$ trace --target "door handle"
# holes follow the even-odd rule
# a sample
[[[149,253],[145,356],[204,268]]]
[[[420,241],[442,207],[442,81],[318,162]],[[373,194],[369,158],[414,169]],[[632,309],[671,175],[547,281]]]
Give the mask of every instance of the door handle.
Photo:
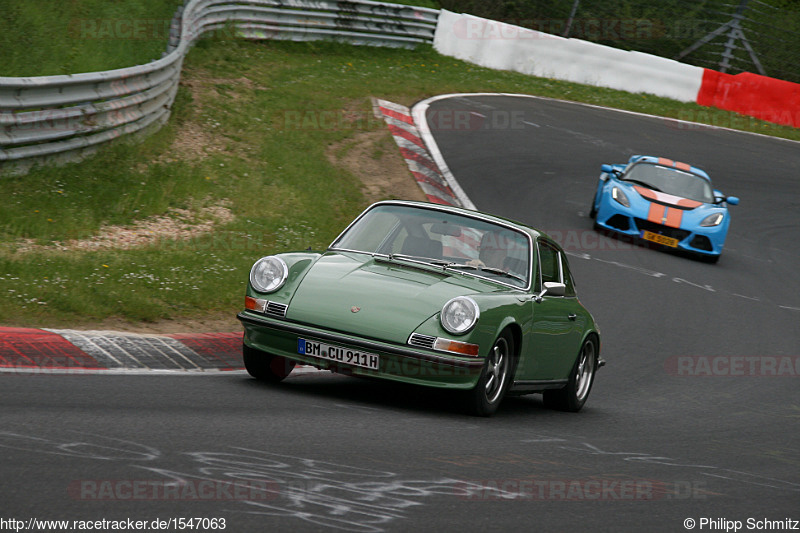
[[[577,315],[573,313],[572,313],[568,315],[568,319],[571,321],[575,321],[577,317]]]

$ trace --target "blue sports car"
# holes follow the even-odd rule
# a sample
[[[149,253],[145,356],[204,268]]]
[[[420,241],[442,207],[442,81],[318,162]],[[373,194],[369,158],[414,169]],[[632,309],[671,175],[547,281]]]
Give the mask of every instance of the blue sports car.
[[[701,169],[665,158],[638,155],[630,158],[627,164],[603,165],[590,213],[596,229],[637,238],[672,249],[685,251],[711,262],[716,262],[721,254],[730,223],[728,205],[738,205],[739,199],[732,196],[727,197],[713,189],[709,175]]]

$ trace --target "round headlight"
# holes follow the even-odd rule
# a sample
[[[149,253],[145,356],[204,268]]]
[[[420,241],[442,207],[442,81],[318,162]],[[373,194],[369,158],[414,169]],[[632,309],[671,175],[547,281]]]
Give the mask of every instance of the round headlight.
[[[268,256],[260,259],[252,266],[250,273],[250,283],[255,290],[262,293],[269,293],[278,290],[285,282],[288,276],[288,268],[285,262],[281,258],[274,256]]]
[[[476,323],[480,314],[479,308],[476,302],[468,297],[460,296],[450,300],[443,306],[440,317],[441,323],[444,329],[453,334],[458,335],[468,332]]]

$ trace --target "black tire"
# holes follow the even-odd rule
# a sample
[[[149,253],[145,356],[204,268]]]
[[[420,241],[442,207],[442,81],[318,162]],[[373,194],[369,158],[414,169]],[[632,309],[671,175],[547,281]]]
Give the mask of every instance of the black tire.
[[[496,340],[485,363],[479,380],[475,387],[466,393],[466,405],[470,415],[488,417],[495,413],[512,381],[515,365],[515,349],[513,337],[505,330]]]
[[[590,393],[598,366],[598,346],[595,337],[589,337],[582,346],[575,363],[571,371],[567,385],[560,389],[547,390],[543,392],[544,405],[549,408],[569,412],[577,412],[583,407]]]
[[[295,366],[295,361],[279,356],[271,355],[243,344],[243,357],[244,365],[248,373],[254,378],[261,381],[276,383],[281,381],[289,375]]]
[[[596,200],[597,198],[597,193],[593,198],[589,214],[590,219],[595,219],[597,214],[597,210],[595,207]]]

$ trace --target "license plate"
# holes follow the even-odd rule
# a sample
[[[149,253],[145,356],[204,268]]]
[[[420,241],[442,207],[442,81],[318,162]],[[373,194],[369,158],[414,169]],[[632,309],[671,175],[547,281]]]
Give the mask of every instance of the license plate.
[[[298,338],[298,353],[309,356],[334,362],[342,363],[374,370],[377,370],[379,366],[379,355],[331,345],[319,342]]]
[[[675,248],[678,247],[679,240],[677,239],[654,233],[645,230],[642,233],[642,237],[643,239],[663,245]]]

